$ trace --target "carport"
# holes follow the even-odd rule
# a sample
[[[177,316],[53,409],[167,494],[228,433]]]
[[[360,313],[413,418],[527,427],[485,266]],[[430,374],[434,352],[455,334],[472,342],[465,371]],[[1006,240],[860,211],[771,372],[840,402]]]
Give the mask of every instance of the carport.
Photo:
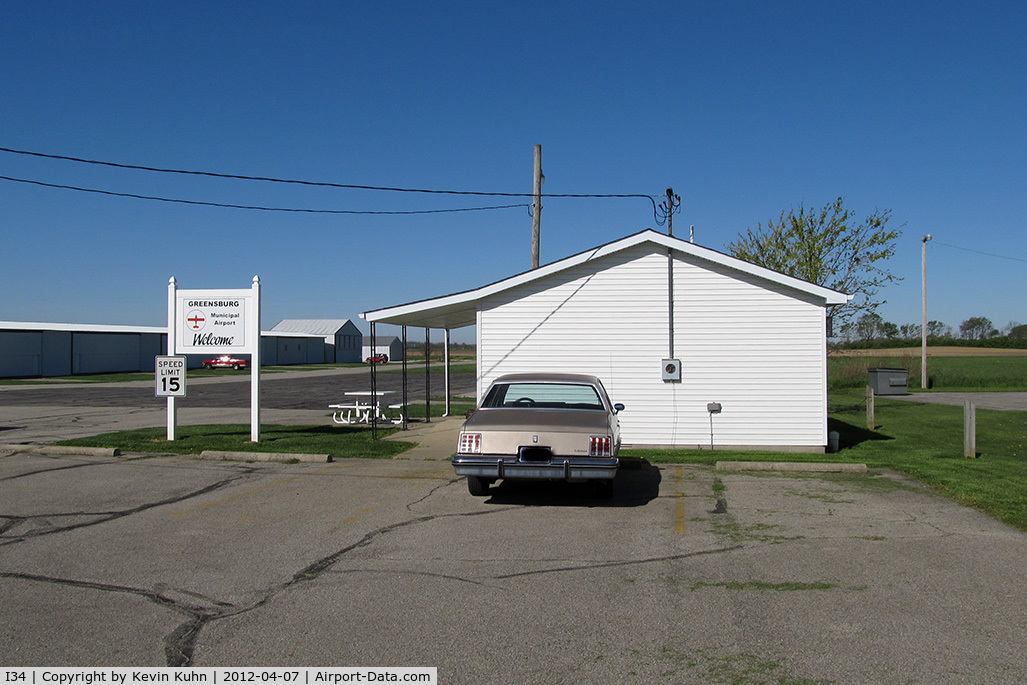
[[[649,229],[469,291],[361,313],[373,328],[377,322],[446,330],[447,382],[450,330],[471,325],[477,326],[476,396],[480,397],[492,380],[503,374],[530,371],[600,372],[608,391],[632,408],[621,424],[626,445],[692,447],[712,444],[709,406],[723,406],[715,425],[718,445],[750,449],[823,452],[827,444],[827,314],[830,307],[846,303],[848,296]]]
[[[445,297],[415,302],[361,313],[360,317],[369,322],[371,350],[376,349],[377,323],[400,326],[403,350],[402,369],[402,430],[408,430],[408,362],[407,358],[408,328],[423,328],[425,332],[425,393],[426,421],[431,422],[430,406],[431,398],[430,351],[431,329],[443,330],[444,360],[445,416],[449,416],[451,407],[451,380],[450,337],[451,330],[475,325],[477,320],[477,298],[474,290]],[[377,393],[377,362],[371,359],[371,393]],[[373,437],[377,440],[377,422],[372,422]]]

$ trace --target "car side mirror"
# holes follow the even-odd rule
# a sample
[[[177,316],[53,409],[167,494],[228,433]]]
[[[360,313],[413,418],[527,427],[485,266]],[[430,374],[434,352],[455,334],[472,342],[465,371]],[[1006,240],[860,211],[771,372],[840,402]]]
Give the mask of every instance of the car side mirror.
[[[614,413],[618,413],[624,410],[625,409],[625,405],[621,403],[617,403],[613,405],[614,411]]]

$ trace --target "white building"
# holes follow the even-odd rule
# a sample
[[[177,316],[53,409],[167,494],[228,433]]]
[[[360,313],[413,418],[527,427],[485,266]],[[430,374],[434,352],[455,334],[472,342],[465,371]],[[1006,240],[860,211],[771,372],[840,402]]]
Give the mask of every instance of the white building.
[[[363,337],[361,332],[352,321],[345,319],[287,319],[281,321],[272,328],[271,332],[299,333],[322,337],[324,341],[324,352],[318,362],[337,363],[356,363],[362,361],[361,350]]]
[[[477,324],[478,400],[491,381],[501,374],[530,371],[592,372],[602,379],[614,401],[627,405],[620,416],[624,443],[639,446],[710,447],[711,441],[720,448],[822,451],[827,443],[826,307],[845,303],[850,297],[657,232],[648,230],[478,289],[362,314],[370,322],[449,329]],[[680,379],[666,372],[671,363],[680,364]],[[720,403],[721,413],[709,414],[710,403]]]
[[[83,374],[130,372],[154,372],[155,356],[167,354],[167,327],[0,321],[0,378],[65,376]],[[300,333],[262,331],[261,336],[261,359],[263,365],[324,363],[326,350],[322,337]],[[186,354],[188,368],[199,368],[210,354]],[[250,355],[239,355],[248,360]]]
[[[376,336],[375,343],[375,354],[386,354],[389,361],[402,361],[403,357],[403,344],[401,339],[396,336]],[[369,336],[362,347],[362,358],[365,360],[371,356],[371,344]]]
[[[59,376],[96,373],[154,371],[154,356],[166,353],[166,327],[156,327],[113,325],[94,325],[0,321],[0,378],[15,377]]]

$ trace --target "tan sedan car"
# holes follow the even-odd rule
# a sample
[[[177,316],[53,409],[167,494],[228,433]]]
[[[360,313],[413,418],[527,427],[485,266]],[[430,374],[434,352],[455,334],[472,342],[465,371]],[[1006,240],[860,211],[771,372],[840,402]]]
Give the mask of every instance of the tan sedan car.
[[[600,380],[595,376],[579,374],[536,373],[504,375],[492,382],[480,405],[464,423],[459,438],[457,451],[452,460],[457,475],[466,475],[470,494],[478,496],[487,494],[491,484],[500,478],[578,481],[594,481],[603,497],[612,497],[614,479],[619,463],[620,434],[617,414],[625,407],[621,404],[612,404]]]

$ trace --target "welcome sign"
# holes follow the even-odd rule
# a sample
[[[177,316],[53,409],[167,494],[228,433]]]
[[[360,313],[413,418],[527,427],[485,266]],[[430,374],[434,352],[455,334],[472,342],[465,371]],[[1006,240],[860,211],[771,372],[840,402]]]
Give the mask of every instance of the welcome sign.
[[[249,340],[247,323],[250,316],[252,294],[250,290],[181,290],[176,293],[177,303],[176,349],[178,353],[240,353],[253,352],[250,348],[253,341]]]
[[[260,321],[261,292],[259,278],[254,276],[250,289],[222,290],[178,290],[175,277],[170,277],[168,287],[168,320],[167,357],[189,354],[213,355],[238,353],[250,355],[251,414],[251,442],[259,442],[260,430]],[[177,396],[167,394],[168,414],[167,439],[172,442],[177,436]]]

